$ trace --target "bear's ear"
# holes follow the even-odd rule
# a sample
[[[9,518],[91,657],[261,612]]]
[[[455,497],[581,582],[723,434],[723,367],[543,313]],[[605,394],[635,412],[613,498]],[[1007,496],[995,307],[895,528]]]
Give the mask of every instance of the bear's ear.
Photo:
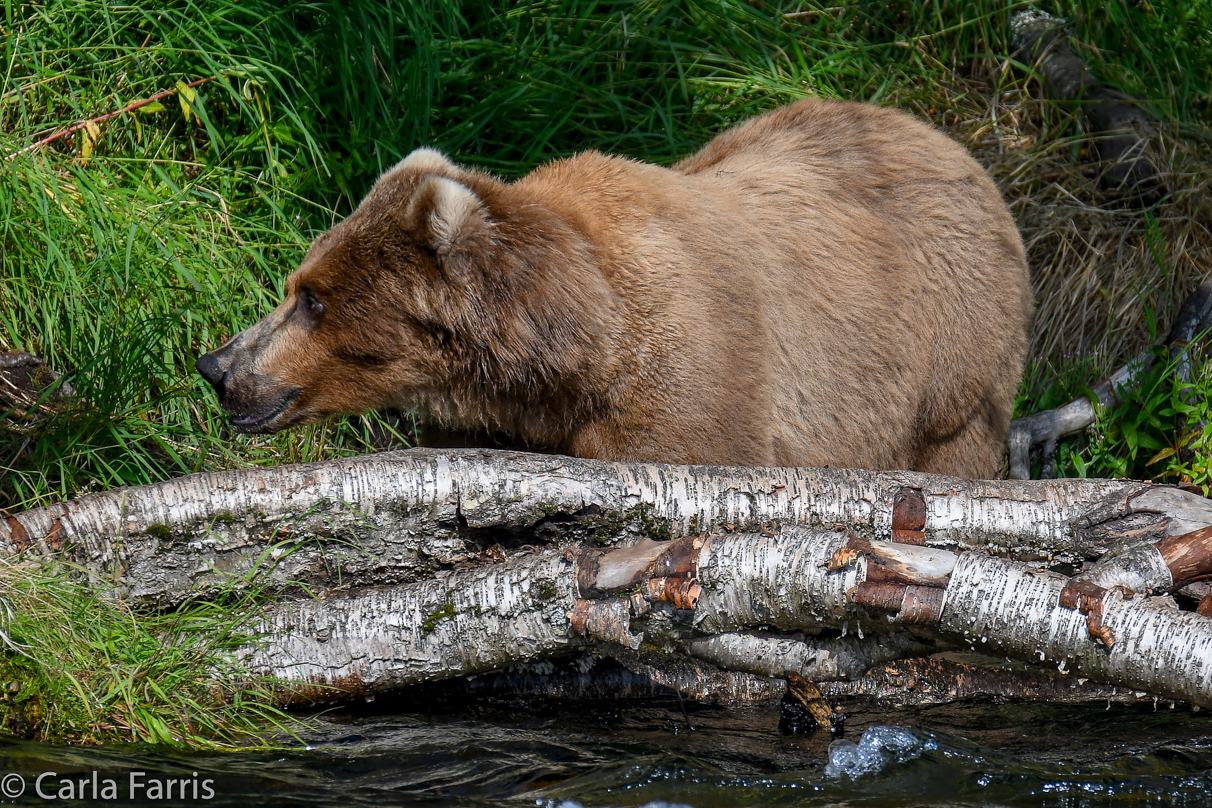
[[[426,234],[430,245],[441,258],[453,260],[487,246],[492,234],[488,213],[481,199],[467,186],[446,177],[432,176],[425,180],[417,190],[410,205],[413,220]]]
[[[431,148],[424,147],[416,149],[390,169],[384,173],[384,177],[399,171],[405,171],[428,174],[452,175],[458,173],[458,169],[443,153]]]

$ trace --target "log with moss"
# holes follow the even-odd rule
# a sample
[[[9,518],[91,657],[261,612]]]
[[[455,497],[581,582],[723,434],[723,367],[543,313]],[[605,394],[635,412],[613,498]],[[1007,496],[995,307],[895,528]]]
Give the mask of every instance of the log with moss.
[[[9,556],[69,559],[98,590],[165,607],[255,582],[264,599],[257,634],[238,655],[250,672],[284,680],[284,700],[326,700],[496,670],[592,648],[644,653],[660,667],[684,664],[759,677],[858,678],[874,663],[966,646],[1108,684],[1212,707],[1212,619],[1173,607],[1166,594],[1212,574],[1212,502],[1180,489],[1123,480],[967,481],[909,472],[695,467],[616,463],[504,452],[411,450],[315,464],[200,474],[141,488],[117,490],[11,516],[0,522],[0,545]],[[695,676],[699,696],[712,677]]]
[[[1062,20],[1034,9],[1026,9],[1015,13],[1011,20],[1011,34],[1018,58],[1039,71],[1048,95],[1055,100],[1074,104],[1086,115],[1091,131],[1100,136],[1096,146],[1103,165],[1101,179],[1103,186],[1148,205],[1155,204],[1168,192],[1149,155],[1151,141],[1156,140],[1155,123],[1134,100],[1100,82],[1073,51]]]

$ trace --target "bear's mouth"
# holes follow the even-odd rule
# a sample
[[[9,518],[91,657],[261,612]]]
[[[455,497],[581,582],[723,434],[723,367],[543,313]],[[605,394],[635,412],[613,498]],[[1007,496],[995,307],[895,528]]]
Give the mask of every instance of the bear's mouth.
[[[294,402],[302,392],[302,388],[295,388],[284,393],[266,406],[246,415],[230,415],[228,424],[237,431],[245,433],[254,433],[276,431],[271,426]]]

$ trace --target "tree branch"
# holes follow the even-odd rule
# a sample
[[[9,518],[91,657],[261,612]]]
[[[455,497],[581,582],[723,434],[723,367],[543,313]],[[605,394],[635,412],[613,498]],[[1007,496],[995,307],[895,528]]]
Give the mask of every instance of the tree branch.
[[[21,154],[33,151],[70,134],[90,126],[94,126],[111,118],[121,115],[178,93],[180,89],[174,88],[131,103],[121,108],[90,119],[85,120],[54,133],[5,156],[5,161],[10,160]],[[189,88],[194,88],[218,78],[213,75],[185,84]]]
[[[1027,63],[1035,65],[1042,75],[1046,92],[1056,100],[1079,103],[1093,130],[1103,136],[1098,142],[1098,152],[1105,165],[1101,180],[1105,187],[1135,196],[1146,204],[1153,204],[1166,194],[1165,186],[1148,155],[1148,144],[1153,135],[1152,121],[1132,99],[1101,84],[1072,51],[1060,20],[1032,8],[1015,14],[1011,22],[1012,37],[1017,56]]]
[[[1083,431],[1096,421],[1099,409],[1117,406],[1124,391],[1134,388],[1156,360],[1156,353],[1151,349],[1143,352],[1091,389],[1091,396],[1078,398],[1062,406],[1012,421],[1009,438],[1009,478],[1023,480],[1030,479],[1030,451],[1035,445],[1043,446],[1042,479],[1054,479],[1054,455],[1057,443],[1061,439]],[[1184,302],[1164,343],[1169,346],[1171,360],[1180,379],[1186,383],[1190,378],[1189,346],[1212,328],[1212,277],[1204,281]],[[1185,402],[1193,395],[1188,388],[1181,393]]]

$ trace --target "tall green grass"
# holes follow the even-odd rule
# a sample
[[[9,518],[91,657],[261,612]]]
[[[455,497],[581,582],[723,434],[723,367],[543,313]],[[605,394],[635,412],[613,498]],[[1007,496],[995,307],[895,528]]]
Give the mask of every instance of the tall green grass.
[[[274,304],[312,236],[349,212],[379,173],[418,145],[435,145],[459,161],[514,177],[556,156],[594,147],[666,164],[694,150],[724,126],[811,93],[905,105],[943,104],[958,81],[976,69],[1023,81],[1002,69],[1008,12],[1026,3],[970,2],[743,3],[735,0],[462,2],[266,2],[262,0],[138,0],[120,5],[87,0],[4,5],[4,60],[0,81],[0,155],[10,155],[49,133],[186,82],[212,76],[185,110],[175,98],[102,123],[96,142],[81,133],[0,163],[0,350],[31,350],[68,374],[82,402],[32,436],[0,431],[0,507],[15,509],[76,494],[221,466],[316,459],[365,450],[378,440],[371,420],[352,419],[272,437],[241,438],[227,431],[209,390],[192,372],[193,357],[254,321]],[[1071,19],[1092,66],[1133,94],[1145,95],[1161,117],[1203,127],[1212,108],[1212,8],[1208,2],[1097,3],[1081,0],[1044,6]]]
[[[143,742],[206,747],[265,745],[268,732],[296,733],[303,725],[274,706],[283,683],[249,675],[235,655],[256,645],[257,581],[232,582],[217,600],[188,601],[169,613],[105,596],[68,565],[47,564],[42,558],[30,563],[0,562],[0,719],[0,733],[55,743]]]

